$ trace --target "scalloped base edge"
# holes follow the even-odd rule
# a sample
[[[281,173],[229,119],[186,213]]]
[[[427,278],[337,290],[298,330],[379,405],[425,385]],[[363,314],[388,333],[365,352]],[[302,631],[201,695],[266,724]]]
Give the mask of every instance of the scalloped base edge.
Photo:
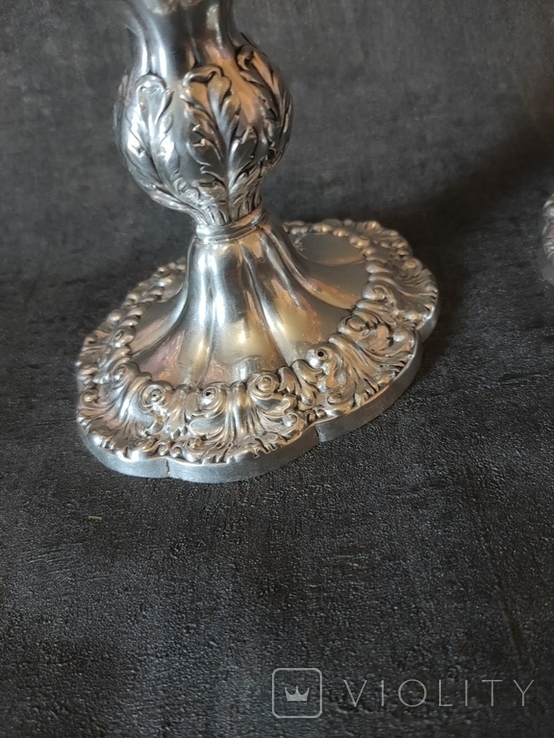
[[[436,326],[439,312],[438,290],[431,272],[415,259],[407,242],[397,233],[372,222],[328,221],[316,224],[292,223],[285,225],[294,246],[300,250],[326,248],[329,253],[329,236],[332,256],[342,249],[364,256],[368,280],[357,303],[327,340],[310,348],[304,358],[278,370],[251,375],[247,382],[213,384],[203,388],[171,385],[154,379],[135,364],[131,346],[139,320],[150,308],[184,283],[186,266],[183,259],[160,269],[148,280],[138,285],[119,309],[114,311],[86,340],[77,364],[80,393],[78,415],[81,435],[87,448],[108,468],[133,477],[171,478],[198,483],[220,483],[247,480],[277,469],[319,445],[363,426],[385,411],[411,386],[421,362],[422,344]]]
[[[156,457],[148,459],[134,459],[121,453],[111,451],[95,443],[93,436],[80,427],[80,435],[87,449],[103,464],[111,470],[133,477],[162,479],[167,478],[196,483],[212,484],[244,481],[258,477],[282,467],[312,450],[321,443],[334,440],[347,433],[357,430],[373,420],[390,408],[412,384],[420,367],[422,354],[421,343],[412,360],[394,380],[377,394],[366,405],[347,414],[321,421],[307,428],[301,437],[270,453],[227,463],[209,464],[190,463],[183,460],[169,457]]]

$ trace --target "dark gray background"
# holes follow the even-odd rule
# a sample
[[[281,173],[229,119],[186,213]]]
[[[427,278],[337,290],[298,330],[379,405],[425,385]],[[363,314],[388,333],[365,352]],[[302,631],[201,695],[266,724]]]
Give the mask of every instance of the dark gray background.
[[[402,231],[440,280],[444,312],[415,385],[391,410],[368,427],[318,449],[286,468],[252,482],[216,487],[126,478],[107,471],[81,448],[74,422],[74,361],[83,339],[138,281],[184,251],[191,229],[188,218],[156,206],[137,190],[117,157],[111,130],[111,107],[126,60],[125,36],[94,0],[3,0],[0,7],[1,463],[1,634],[0,735],[5,738],[149,737],[428,737],[537,738],[554,734],[554,487],[552,479],[554,289],[542,282],[538,265],[540,207],[554,186],[554,11],[550,0],[236,0],[239,22],[284,71],[297,101],[295,131],[289,153],[266,189],[268,202],[282,217],[316,219],[333,216],[377,219]],[[324,716],[318,721],[277,721],[270,713],[271,675],[275,667],[319,667],[324,674]],[[429,688],[429,704],[412,712],[400,705],[393,691],[407,678],[420,678]],[[358,689],[369,680],[357,711],[350,704],[343,678]],[[513,678],[525,685],[534,678],[526,709],[520,707]],[[482,679],[503,679],[492,709]],[[437,680],[444,679],[450,708],[437,706]],[[386,679],[388,703],[379,707],[380,680]],[[470,706],[463,706],[463,680],[470,680]]]

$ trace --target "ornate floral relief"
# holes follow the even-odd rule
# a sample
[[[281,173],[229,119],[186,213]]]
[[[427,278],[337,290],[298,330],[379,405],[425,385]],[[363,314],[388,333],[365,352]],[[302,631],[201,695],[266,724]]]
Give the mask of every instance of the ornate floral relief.
[[[310,232],[328,232],[347,237],[367,258],[368,281],[363,295],[349,317],[345,318],[326,342],[312,347],[302,360],[273,372],[264,372],[232,385],[217,383],[204,388],[171,385],[155,381],[134,363],[131,347],[139,321],[151,304],[170,299],[183,285],[186,267],[183,259],[157,271],[153,277],[142,283],[129,295],[120,309],[110,314],[104,323],[85,342],[77,365],[80,394],[78,421],[99,446],[132,459],[168,457],[194,463],[224,464],[270,453],[298,439],[312,425],[366,405],[379,393],[387,388],[413,360],[421,333],[436,311],[437,289],[431,274],[412,255],[409,247],[399,235],[374,223],[355,224],[330,221],[313,226],[297,223],[286,226],[293,239]]]
[[[266,56],[252,44],[248,43],[239,49],[237,55],[237,61],[242,77],[252,85],[260,101],[265,114],[261,131],[266,148],[266,156],[262,165],[262,177],[267,174],[283,155],[290,136],[292,123],[292,99],[280,75],[273,69]]]
[[[190,213],[202,226],[222,226],[245,217],[260,205],[260,188],[263,180],[283,154],[290,135],[291,117],[291,99],[278,73],[273,70],[264,56],[253,45],[247,44],[236,50],[236,72],[251,88],[251,98],[258,101],[259,115],[245,113],[243,92],[239,95],[231,78],[218,64],[199,66],[189,71],[177,86],[169,88],[163,79],[151,73],[134,80],[125,77],[120,88],[120,100],[115,112],[121,149],[129,169],[138,184],[157,202],[173,209]]]

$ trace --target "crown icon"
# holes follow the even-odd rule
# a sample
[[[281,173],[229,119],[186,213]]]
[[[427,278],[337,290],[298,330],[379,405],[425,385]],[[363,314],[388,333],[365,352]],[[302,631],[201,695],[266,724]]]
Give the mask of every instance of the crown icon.
[[[285,690],[287,702],[307,702],[309,697],[310,689],[309,687],[304,694],[300,693],[298,685],[295,692],[291,694],[286,687]]]

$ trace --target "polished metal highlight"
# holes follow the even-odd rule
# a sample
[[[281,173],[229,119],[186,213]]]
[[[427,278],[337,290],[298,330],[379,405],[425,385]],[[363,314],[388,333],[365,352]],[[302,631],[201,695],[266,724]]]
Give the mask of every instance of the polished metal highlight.
[[[542,274],[545,279],[554,284],[554,196],[552,196],[545,205],[543,212],[544,219],[543,242],[543,251],[541,261]]]
[[[290,136],[293,105],[280,73],[255,46],[237,31],[232,16],[232,0],[125,0],[124,5],[133,40],[134,66],[122,83],[115,116],[120,149],[134,179],[155,201],[193,216],[197,230],[186,256],[159,270],[132,293],[85,342],[78,364],[79,400],[78,419],[86,445],[109,467],[131,475],[218,482],[249,478],[276,468],[324,441],[361,426],[389,407],[412,382],[420,360],[421,344],[437,324],[438,296],[435,281],[396,232],[384,229],[377,222],[327,221],[318,224],[292,223],[284,225],[264,209],[260,193],[262,182],[282,156]]]

